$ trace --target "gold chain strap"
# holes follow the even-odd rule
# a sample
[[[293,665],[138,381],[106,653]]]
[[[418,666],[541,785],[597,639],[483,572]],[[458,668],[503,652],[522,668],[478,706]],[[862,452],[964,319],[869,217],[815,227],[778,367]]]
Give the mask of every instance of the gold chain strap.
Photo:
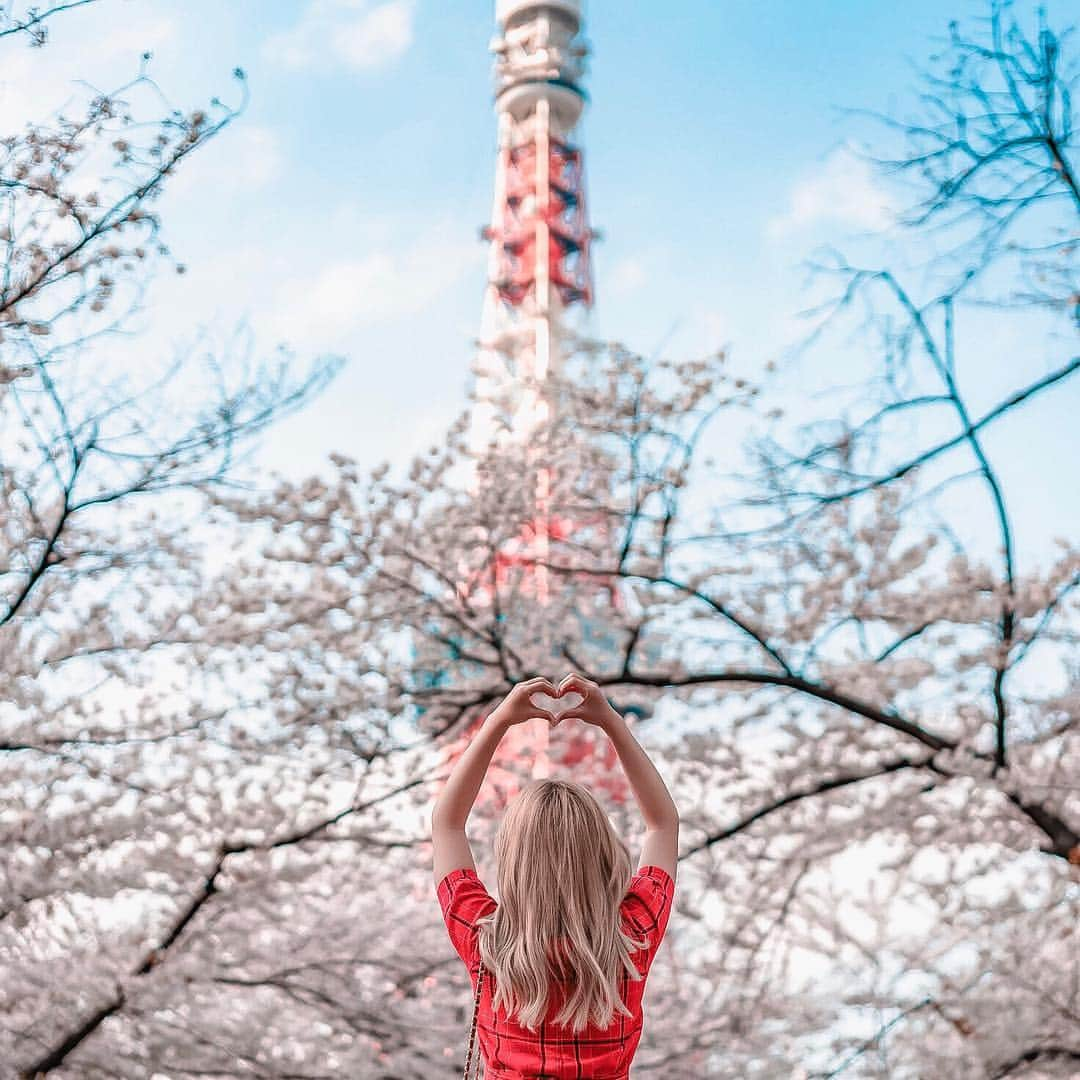
[[[483,962],[481,961],[479,967],[469,1039],[463,1080],[471,1080],[469,1075],[474,1063],[475,1036],[477,1027],[478,1013],[484,970]],[[477,1049],[475,1060],[476,1071],[475,1076],[479,1079],[479,1074],[481,1055]]]

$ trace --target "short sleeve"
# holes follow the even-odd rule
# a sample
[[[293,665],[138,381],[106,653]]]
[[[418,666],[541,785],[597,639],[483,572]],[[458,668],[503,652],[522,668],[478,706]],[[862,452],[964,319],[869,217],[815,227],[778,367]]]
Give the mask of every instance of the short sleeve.
[[[497,907],[495,900],[491,897],[473,869],[460,868],[447,873],[437,885],[437,894],[451,942],[461,958],[470,969],[478,965],[479,959],[477,944],[477,920],[492,913]]]
[[[632,879],[621,909],[634,935],[648,938],[649,944],[646,960],[650,964],[665,934],[672,908],[674,893],[674,880],[663,868],[651,865],[641,867]]]

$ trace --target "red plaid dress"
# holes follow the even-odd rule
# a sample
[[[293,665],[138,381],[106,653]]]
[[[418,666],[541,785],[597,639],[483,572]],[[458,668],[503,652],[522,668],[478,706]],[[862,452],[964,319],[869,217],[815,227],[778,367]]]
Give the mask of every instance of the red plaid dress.
[[[643,1025],[642,998],[646,980],[632,981],[623,972],[619,978],[619,995],[633,1016],[618,1015],[610,1028],[600,1029],[590,1025],[575,1036],[569,1028],[556,1025],[553,1019],[565,1001],[558,982],[549,996],[547,1019],[533,1033],[507,1016],[504,1009],[492,1014],[492,975],[486,968],[478,1013],[477,1036],[486,1068],[486,1080],[627,1080]],[[626,931],[649,942],[648,948],[630,954],[639,971],[647,975],[668,924],[675,885],[667,871],[656,866],[644,866],[635,874],[619,910]],[[480,963],[476,920],[494,911],[497,905],[473,869],[461,868],[447,873],[438,885],[437,893],[451,941],[466,965],[474,992]]]

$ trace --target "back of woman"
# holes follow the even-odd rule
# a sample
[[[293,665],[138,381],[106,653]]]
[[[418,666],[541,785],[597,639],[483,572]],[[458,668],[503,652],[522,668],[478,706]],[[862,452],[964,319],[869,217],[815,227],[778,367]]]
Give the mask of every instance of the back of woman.
[[[676,810],[657,771],[594,683],[573,674],[557,690],[545,679],[519,685],[494,712],[458,762],[432,814],[437,894],[451,941],[468,970],[476,999],[475,1032],[488,1080],[626,1080],[643,1030],[642,998],[651,965],[665,933],[673,902],[678,823]],[[511,724],[544,713],[528,701],[531,692],[571,689],[585,698],[575,713],[604,729],[612,739],[646,822],[645,847],[636,873],[626,847],[588,788],[568,780],[541,780],[528,785],[506,811],[495,838],[498,903],[477,876],[463,826],[500,737]],[[561,719],[548,714],[545,718],[554,725]]]
[[[487,1069],[484,1080],[523,1080],[538,1077],[605,1080],[626,1080],[643,1028],[642,999],[649,970],[665,932],[672,906],[674,881],[663,868],[644,866],[635,874],[617,911],[622,933],[647,944],[632,954],[635,975],[620,971],[613,982],[627,1013],[617,1013],[606,1027],[593,1021],[577,1032],[559,1019],[580,995],[572,979],[553,977],[549,985],[549,998],[542,1020],[533,1031],[504,1008],[493,1009],[495,995],[505,996],[487,964],[479,1005],[476,1034]],[[452,943],[466,965],[475,991],[481,959],[478,941],[481,927],[498,912],[498,905],[473,870],[461,869],[450,872],[438,886],[438,896]]]

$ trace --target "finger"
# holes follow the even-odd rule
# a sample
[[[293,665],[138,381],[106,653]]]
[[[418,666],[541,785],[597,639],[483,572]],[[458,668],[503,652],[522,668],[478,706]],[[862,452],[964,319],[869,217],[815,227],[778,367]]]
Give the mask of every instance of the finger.
[[[546,688],[555,692],[556,688],[547,677],[541,676],[537,676],[524,682],[517,684],[516,689],[520,688],[529,692],[539,689]]]
[[[545,678],[541,680],[538,686],[533,687],[530,693],[545,692],[549,697],[558,698],[560,694],[559,689],[549,680]]]
[[[519,707],[522,702],[526,702],[529,708],[536,708],[532,705],[531,698],[532,694],[540,692],[546,688],[542,676],[516,684],[508,695]]]
[[[561,685],[573,682],[593,687],[598,686],[594,681],[587,678],[582,674],[576,671],[572,671],[564,677]]]
[[[577,689],[587,698],[595,685],[577,673],[570,673],[560,684],[560,693],[563,693],[569,687],[573,687]]]

